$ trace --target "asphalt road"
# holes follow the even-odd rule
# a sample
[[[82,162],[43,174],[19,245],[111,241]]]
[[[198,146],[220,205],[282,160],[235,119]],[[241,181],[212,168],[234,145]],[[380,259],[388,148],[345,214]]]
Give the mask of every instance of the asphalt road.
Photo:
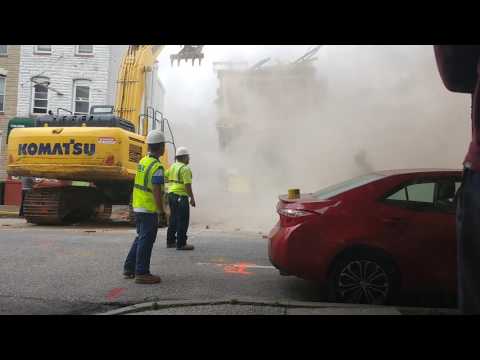
[[[182,252],[165,248],[165,229],[160,229],[152,255],[151,272],[161,276],[162,283],[154,285],[140,285],[122,277],[122,265],[134,237],[134,230],[123,225],[111,226],[89,226],[49,227],[27,224],[21,219],[0,219],[0,314],[89,314],[110,310],[122,306],[149,301],[218,299],[234,299],[245,298],[275,301],[287,299],[294,301],[319,301],[323,299],[319,286],[293,277],[283,277],[269,264],[267,253],[267,241],[260,233],[198,228],[191,228],[189,242],[197,248],[191,252]]]

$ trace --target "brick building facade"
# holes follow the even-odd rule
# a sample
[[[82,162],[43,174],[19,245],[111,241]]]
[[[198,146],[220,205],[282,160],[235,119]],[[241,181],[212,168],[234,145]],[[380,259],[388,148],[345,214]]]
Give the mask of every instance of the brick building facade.
[[[17,107],[17,100],[19,67],[21,47],[20,45],[0,45],[0,181],[5,180],[6,176],[6,171],[5,167],[6,161],[6,147],[7,127],[9,119],[16,115]]]
[[[119,68],[123,56],[128,49],[128,45],[0,45],[0,182],[7,178],[6,169],[6,142],[8,121],[13,117],[25,117],[32,118],[46,114],[50,111],[54,114],[65,114],[69,112],[80,115],[88,113],[91,106],[98,105],[115,105],[115,95]],[[158,76],[158,69],[155,63],[154,70],[147,79],[146,103],[163,112],[165,90]]]
[[[105,105],[108,98],[108,88],[110,53],[110,45],[23,45],[21,49],[20,68],[18,92],[17,116],[33,116],[46,114],[50,109],[54,114],[60,108],[79,114],[87,114],[91,105]]]

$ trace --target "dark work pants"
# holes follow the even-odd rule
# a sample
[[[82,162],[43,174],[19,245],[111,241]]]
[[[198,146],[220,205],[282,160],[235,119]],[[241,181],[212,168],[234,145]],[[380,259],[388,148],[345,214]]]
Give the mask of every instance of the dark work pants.
[[[150,274],[150,262],[153,246],[156,239],[158,228],[158,214],[154,213],[135,213],[137,235],[127,256],[124,266],[124,272],[134,273],[138,275]]]
[[[457,216],[457,233],[458,255],[458,302],[460,310],[463,314],[480,314],[480,172],[465,169],[463,183],[458,195]]]
[[[21,203],[19,211],[19,216],[22,217],[24,216],[24,205],[26,194],[31,190],[27,189],[22,189],[22,194]]]
[[[167,244],[175,244],[176,242],[176,247],[179,248],[185,246],[187,241],[187,233],[189,225],[189,214],[190,210],[189,205],[189,200],[188,196],[180,196],[173,193],[169,193],[168,195],[170,211],[170,216],[168,229],[167,234]]]

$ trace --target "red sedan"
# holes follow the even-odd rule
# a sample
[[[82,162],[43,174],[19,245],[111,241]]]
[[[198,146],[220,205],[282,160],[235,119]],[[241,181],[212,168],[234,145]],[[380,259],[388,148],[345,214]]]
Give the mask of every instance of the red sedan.
[[[326,188],[315,193],[305,194],[298,199],[291,200],[282,195],[276,209],[281,218],[269,234],[269,255],[271,263],[284,275],[294,275],[304,279],[317,281],[327,286],[328,301],[375,304],[389,304],[402,293],[424,291],[451,294],[456,292],[456,268],[455,195],[461,183],[461,170],[399,170],[378,172],[357,178]]]

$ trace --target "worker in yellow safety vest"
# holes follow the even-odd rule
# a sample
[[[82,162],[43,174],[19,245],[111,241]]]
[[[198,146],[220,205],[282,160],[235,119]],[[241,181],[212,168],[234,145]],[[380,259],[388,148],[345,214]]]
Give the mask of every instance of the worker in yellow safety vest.
[[[176,160],[166,172],[166,177],[168,184],[168,197],[170,212],[169,224],[167,234],[167,248],[171,248],[176,247],[177,250],[192,250],[195,248],[191,245],[187,245],[187,233],[189,225],[189,218],[190,214],[189,203],[189,198],[191,207],[196,207],[195,199],[192,188],[192,173],[189,167],[190,157],[187,147],[179,147],[176,152]]]
[[[158,227],[158,216],[165,213],[163,201],[164,187],[165,179],[164,168],[159,159],[165,153],[165,135],[159,130],[152,130],[147,136],[146,141],[148,148],[148,153],[145,157],[141,159],[137,167],[133,192],[133,202],[132,204],[135,215],[137,235],[132,245],[124,264],[124,278],[135,278],[135,283],[148,284],[153,284],[161,282],[160,277],[150,274],[150,262],[153,245],[156,239]]]

